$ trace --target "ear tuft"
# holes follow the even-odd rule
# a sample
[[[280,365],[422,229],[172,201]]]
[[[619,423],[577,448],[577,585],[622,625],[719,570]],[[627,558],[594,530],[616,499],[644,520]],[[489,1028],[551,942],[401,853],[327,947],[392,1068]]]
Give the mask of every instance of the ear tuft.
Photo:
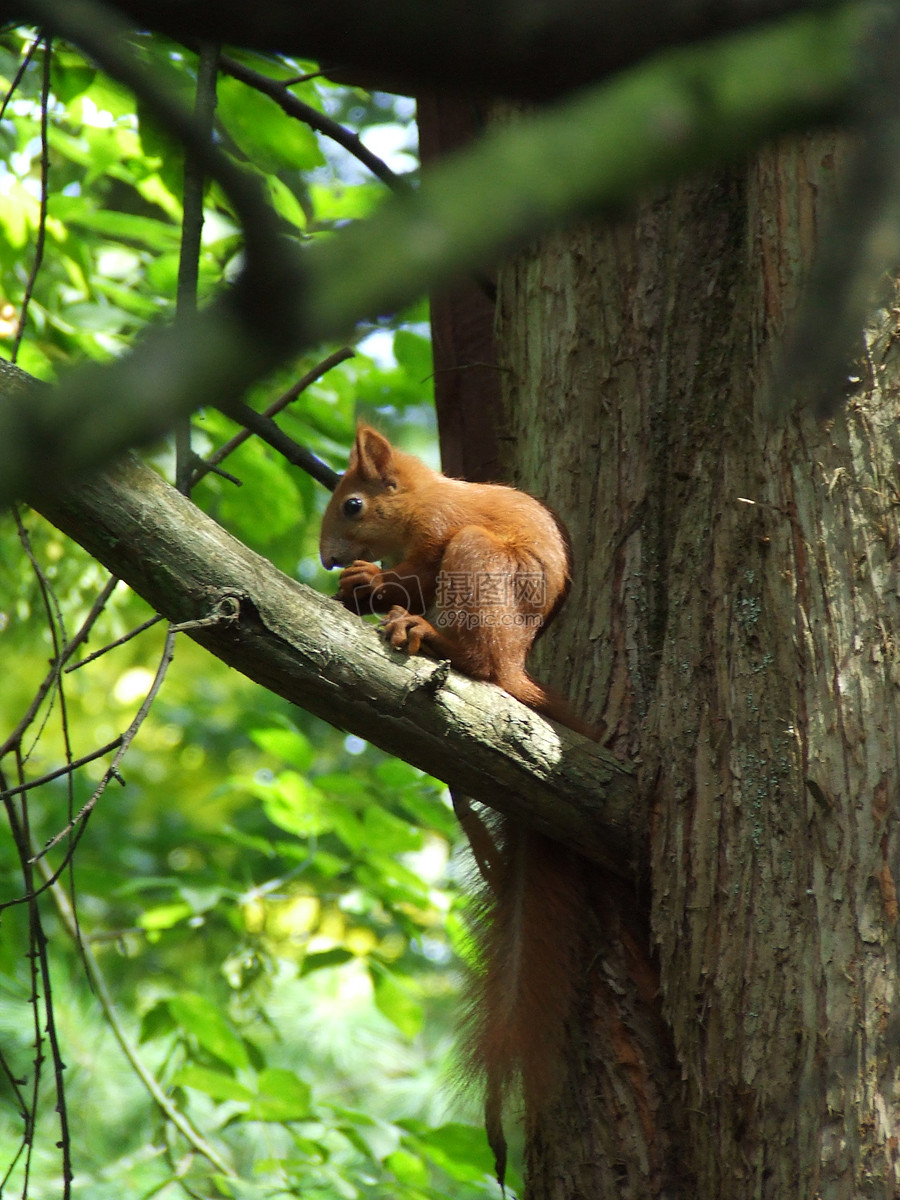
[[[357,431],[355,443],[350,457],[349,470],[354,471],[363,479],[370,481],[380,480],[386,484],[393,484],[395,475],[394,466],[394,453],[390,441],[370,426],[359,424]]]

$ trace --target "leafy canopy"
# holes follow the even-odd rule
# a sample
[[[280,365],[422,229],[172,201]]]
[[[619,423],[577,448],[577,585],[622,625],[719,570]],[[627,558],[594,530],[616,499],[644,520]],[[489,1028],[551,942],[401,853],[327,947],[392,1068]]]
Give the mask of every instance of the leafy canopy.
[[[183,637],[176,640],[174,662],[118,770],[86,819],[72,821],[103,781],[112,751],[23,793],[19,788],[113,741],[129,725],[153,681],[166,635],[157,624],[69,674],[48,669],[87,619],[107,578],[104,569],[30,512],[0,518],[0,645],[7,665],[0,709],[7,829],[1,840],[0,1169],[12,1193],[58,1197],[61,1173],[74,1172],[64,1191],[74,1196],[181,1195],[348,1197],[479,1196],[496,1192],[479,1124],[464,1124],[447,1088],[450,1012],[458,985],[453,946],[459,902],[450,858],[456,826],[437,782],[316,721],[234,675]],[[64,43],[47,48],[28,31],[10,30],[0,40],[0,89],[9,96],[0,126],[0,335],[23,369],[50,381],[72,363],[115,358],[152,322],[174,319],[182,245],[184,153],[128,93]],[[320,239],[370,213],[386,189],[349,154],[243,81],[219,74],[216,138],[230,155],[262,180],[288,239]],[[278,418],[284,432],[340,467],[359,410],[389,430],[402,421],[408,445],[430,434],[431,370],[425,308],[418,304],[398,317],[358,327],[348,356],[294,399]],[[232,478],[206,473],[192,497],[227,528],[286,571],[331,591],[315,557],[324,490],[252,436],[222,464]],[[331,84],[308,63],[244,54],[242,65],[288,85],[292,96],[392,152],[395,169],[414,169],[410,101]],[[241,231],[221,189],[207,185],[198,261],[199,303],[229,285],[242,259]],[[153,616],[122,584],[109,597],[69,665],[123,636]],[[160,37],[135,36],[133,46],[188,104],[194,103],[197,55]],[[262,409],[338,346],[326,346],[290,364],[245,399]],[[235,422],[209,407],[193,420],[192,451],[204,457],[236,434]],[[172,445],[153,446],[148,457],[171,476]],[[71,830],[33,866],[27,859],[71,823]],[[58,870],[58,882],[27,901]],[[48,692],[29,712],[45,678]]]

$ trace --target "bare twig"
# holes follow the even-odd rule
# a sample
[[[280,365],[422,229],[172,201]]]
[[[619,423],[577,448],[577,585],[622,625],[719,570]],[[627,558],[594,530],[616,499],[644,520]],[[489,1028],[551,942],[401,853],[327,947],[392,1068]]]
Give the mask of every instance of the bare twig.
[[[65,667],[65,673],[69,673],[79,669],[116,648],[126,643],[164,619],[160,615],[156,614],[117,639],[109,643],[76,662]]]
[[[101,591],[81,627],[60,655],[53,660],[49,671],[37,689],[31,703],[13,731],[0,746],[0,760],[16,746],[33,721],[45,697],[58,681],[61,668],[65,662],[86,639],[120,580],[114,577],[109,579]],[[30,542],[25,553],[29,554]]]
[[[121,737],[112,762],[105,772],[100,782],[89,799],[69,821],[67,825],[49,840],[36,857],[41,858],[79,825],[83,828],[100,797],[112,779],[120,777],[118,768],[136,734],[146,718],[162,684],[174,654],[175,634],[171,629],[167,634],[161,657],[154,680],[137,713]]]
[[[70,775],[83,766],[111,752],[121,746],[124,735],[120,735],[106,744],[39,777],[6,790],[6,794],[12,796],[25,793],[65,775]]]
[[[339,478],[338,474],[309,450],[295,441],[282,431],[274,421],[239,401],[234,401],[218,406],[225,415],[238,422],[255,434],[275,449],[289,462],[301,468],[333,492]]]
[[[203,1136],[165,1093],[159,1082],[144,1062],[120,1019],[101,968],[89,945],[82,940],[69,899],[64,890],[59,886],[46,863],[41,861],[39,849],[32,845],[30,849],[30,859],[44,878],[44,888],[48,888],[64,927],[79,947],[94,991],[98,998],[106,1019],[126,1058],[163,1115],[182,1135],[193,1149],[229,1178],[235,1178],[235,1173],[229,1164]]]
[[[193,147],[187,147],[185,156],[182,196],[183,205],[182,226],[177,285],[176,308],[177,317],[183,319],[188,314],[196,314],[202,231],[204,220],[203,209],[205,174],[203,162]],[[218,47],[210,43],[203,43],[199,49],[194,111],[198,137],[211,143],[215,113]],[[190,494],[193,463],[191,444],[191,419],[189,414],[179,419],[175,427],[175,485],[185,496]]]
[[[33,883],[33,868],[30,859],[31,838],[27,805],[22,797],[19,812],[5,788],[5,777],[0,770],[0,790],[19,859],[28,900],[29,932],[29,958],[32,986],[31,1005],[33,1014],[35,1059],[31,1095],[31,1124],[33,1128],[38,1106],[41,1070],[44,1059],[44,1032],[47,1038],[54,1075],[56,1102],[55,1108],[60,1122],[60,1138],[58,1145],[62,1155],[62,1200],[70,1200],[72,1178],[71,1143],[63,1077],[64,1066],[56,1026],[46,940]],[[26,1152],[25,1179],[23,1195],[27,1195],[33,1145],[31,1139]],[[17,768],[21,781],[23,766],[21,756],[17,751]],[[73,929],[78,932],[77,918],[70,904]],[[41,988],[43,996],[43,1024],[40,1015]],[[64,890],[60,887],[59,892],[65,896]]]
[[[303,375],[296,383],[265,409],[262,415],[271,419],[300,396],[300,394],[339,363],[353,357],[355,352],[347,345],[329,355]],[[196,466],[191,482],[193,487],[206,473],[215,470],[222,461],[248,439],[252,435],[252,431],[245,428],[225,443],[214,453]]]
[[[226,55],[221,55],[219,62],[220,68],[228,74],[274,100],[286,114],[297,119],[340,145],[367,167],[375,176],[396,192],[408,192],[412,190],[408,181],[390,169],[384,161],[368,149],[358,136],[312,106],[302,101],[289,90],[291,84],[303,80],[277,80],[261,73]]]
[[[49,184],[49,162],[48,117],[51,73],[52,41],[49,36],[44,36],[44,56],[41,95],[40,141],[41,187],[38,225],[34,248],[34,255],[19,315],[18,325],[11,353],[11,361],[16,361],[24,334],[28,309],[44,255]]]
[[[26,52],[12,81],[0,105],[0,120],[5,115],[6,109],[13,96],[42,40],[42,36],[38,36],[33,41]]]

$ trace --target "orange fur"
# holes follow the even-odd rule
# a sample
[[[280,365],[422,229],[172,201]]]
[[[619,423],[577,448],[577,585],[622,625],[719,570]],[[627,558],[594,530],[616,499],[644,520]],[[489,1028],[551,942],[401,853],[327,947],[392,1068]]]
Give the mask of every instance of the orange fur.
[[[493,682],[532,708],[584,731],[561,702],[528,675],[525,665],[529,649],[564,601],[570,578],[570,557],[565,532],[550,511],[529,495],[508,487],[451,480],[395,448],[374,429],[360,425],[348,468],[326,509],[319,549],[324,567],[342,566],[338,598],[351,609],[386,613],[381,630],[394,647],[416,653],[423,649],[473,677]],[[576,967],[582,898],[580,860],[559,845],[497,814],[484,821],[463,798],[455,797],[455,806],[485,881],[475,926],[482,966],[470,999],[466,1059],[470,1073],[485,1079],[487,1126],[501,1184],[506,1161],[501,1109],[509,1090],[520,1083],[529,1118],[550,1103],[561,1079],[560,1062]]]

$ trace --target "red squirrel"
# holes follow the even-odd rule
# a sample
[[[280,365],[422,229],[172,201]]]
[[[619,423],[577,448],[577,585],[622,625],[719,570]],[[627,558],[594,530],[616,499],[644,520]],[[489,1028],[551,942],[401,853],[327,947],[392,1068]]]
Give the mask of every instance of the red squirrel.
[[[532,644],[555,615],[568,592],[571,566],[567,535],[553,514],[533,497],[509,487],[450,479],[395,448],[373,428],[360,424],[348,466],[327,507],[322,524],[319,555],[326,569],[341,566],[338,599],[353,611],[385,613],[381,629],[391,646],[415,655],[423,650],[474,678],[493,682],[530,707],[579,729],[561,702],[527,674],[524,663]],[[560,1057],[573,987],[581,895],[571,854],[555,843],[498,814],[483,820],[458,796],[453,800],[485,881],[483,915],[477,930],[483,969],[471,996],[466,1058],[470,1072],[484,1077],[487,1126],[501,1184],[506,1163],[501,1114],[504,1098],[517,1081],[521,1085],[528,1121],[550,1101],[561,1080]]]

